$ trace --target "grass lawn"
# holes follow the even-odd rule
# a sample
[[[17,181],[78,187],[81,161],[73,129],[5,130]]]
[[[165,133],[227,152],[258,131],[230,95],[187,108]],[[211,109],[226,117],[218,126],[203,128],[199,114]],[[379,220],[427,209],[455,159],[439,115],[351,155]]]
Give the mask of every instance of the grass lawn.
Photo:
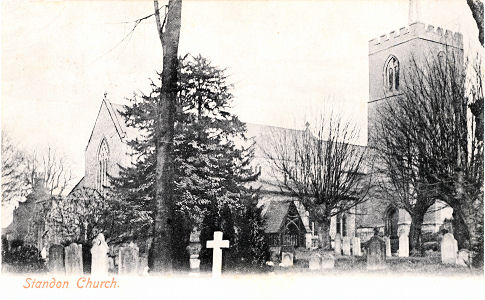
[[[288,272],[305,273],[322,273],[331,275],[355,273],[391,273],[396,275],[403,274],[403,275],[418,274],[435,276],[483,276],[483,270],[465,267],[456,265],[442,264],[440,254],[434,253],[423,257],[406,257],[408,258],[393,257],[387,258],[386,262],[387,266],[386,269],[377,271],[368,271],[366,268],[366,256],[359,257],[345,256],[336,257],[335,262],[335,268],[330,270],[312,271],[308,269],[308,261],[303,259],[295,261],[295,265],[291,268],[275,267],[275,273],[284,273]]]

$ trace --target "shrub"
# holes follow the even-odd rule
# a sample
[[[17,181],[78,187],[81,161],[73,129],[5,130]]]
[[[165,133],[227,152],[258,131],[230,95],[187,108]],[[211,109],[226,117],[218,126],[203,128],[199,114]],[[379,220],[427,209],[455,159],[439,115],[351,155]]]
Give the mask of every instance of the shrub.
[[[10,271],[18,273],[40,273],[46,271],[45,261],[41,258],[39,250],[35,247],[31,245],[23,245],[23,243],[17,241],[12,243],[12,248],[8,251],[2,251],[2,263],[10,266]]]

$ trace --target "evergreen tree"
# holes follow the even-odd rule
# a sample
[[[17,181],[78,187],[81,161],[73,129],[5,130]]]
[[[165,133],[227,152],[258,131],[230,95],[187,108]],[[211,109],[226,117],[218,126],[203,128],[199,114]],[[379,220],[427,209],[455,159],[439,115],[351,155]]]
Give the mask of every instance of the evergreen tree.
[[[200,56],[195,57],[189,55],[179,60],[179,79],[175,119],[174,154],[175,176],[174,182],[177,220],[173,229],[178,231],[172,243],[175,257],[181,267],[187,261],[185,251],[193,225],[201,225],[201,240],[203,248],[208,237],[212,240],[212,235],[215,230],[223,230],[225,240],[229,237],[232,245],[236,244],[236,239],[233,216],[243,213],[244,209],[241,199],[251,198],[255,192],[246,188],[244,183],[257,179],[250,166],[253,150],[245,135],[246,127],[237,117],[229,111],[232,99],[231,88],[224,70],[210,65],[210,61]],[[129,105],[122,113],[127,125],[139,131],[139,136],[128,143],[133,150],[133,165],[127,168],[122,167],[119,177],[112,179],[112,193],[121,201],[118,208],[123,220],[122,224],[133,237],[145,237],[150,235],[153,223],[155,203],[155,152],[157,104],[159,100],[160,87],[152,82],[150,94],[134,94]]]

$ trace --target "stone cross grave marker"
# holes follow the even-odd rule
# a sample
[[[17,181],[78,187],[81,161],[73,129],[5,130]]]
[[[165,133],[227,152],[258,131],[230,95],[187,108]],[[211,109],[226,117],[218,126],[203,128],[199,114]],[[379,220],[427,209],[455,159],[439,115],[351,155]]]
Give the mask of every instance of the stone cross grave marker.
[[[386,254],[386,243],[382,239],[377,236],[378,232],[377,227],[374,231],[374,235],[369,241],[367,255],[367,270],[376,270],[385,268]]]
[[[63,274],[65,273],[64,252],[64,248],[62,245],[54,244],[49,249],[49,271],[53,273]]]
[[[229,246],[229,240],[222,240],[223,234],[221,231],[215,231],[214,234],[214,239],[211,241],[207,241],[207,245],[206,243],[207,248],[213,248],[213,254],[212,273],[213,277],[219,277],[221,276],[222,264],[222,248],[228,248]]]
[[[337,233],[335,236],[335,242],[334,251],[336,255],[341,255],[341,242],[342,244],[340,234]]]
[[[108,255],[107,255],[109,248],[102,233],[99,233],[97,237],[93,241],[93,245],[91,249],[92,258],[91,273],[94,276],[104,276],[108,275],[108,270],[109,266],[108,259]]]
[[[409,257],[409,239],[408,235],[405,231],[403,232],[402,232],[399,238],[399,257]]]
[[[351,241],[350,237],[343,237],[342,248],[344,256],[345,255],[350,256],[351,254],[351,246],[350,241]]]
[[[390,257],[392,256],[391,249],[390,238],[386,236],[385,238],[384,236],[385,248],[385,253],[386,257]]]
[[[128,246],[122,247],[119,250],[118,274],[129,275],[133,275],[137,273],[138,264],[139,258],[139,248],[132,241]]]
[[[69,246],[65,247],[65,267],[66,275],[79,275],[83,274],[83,270],[82,249],[82,245],[74,243],[71,243]]]
[[[362,255],[361,248],[361,242],[359,237],[355,237],[353,238],[352,239],[352,252],[353,256],[360,256]]]
[[[452,233],[446,233],[443,237],[442,241],[441,242],[441,259],[442,263],[449,264],[455,264],[456,262],[458,249],[457,242]]]

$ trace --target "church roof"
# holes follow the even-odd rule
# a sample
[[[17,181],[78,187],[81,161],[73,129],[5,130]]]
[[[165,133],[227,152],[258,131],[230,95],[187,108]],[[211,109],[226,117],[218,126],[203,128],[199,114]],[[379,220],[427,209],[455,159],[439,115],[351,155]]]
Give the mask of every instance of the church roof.
[[[287,195],[281,194],[266,194],[262,197],[261,197],[259,205],[263,206],[262,207],[262,215],[265,220],[265,233],[275,233],[279,232],[289,210],[291,203],[294,204],[305,227],[306,233],[311,231],[308,221],[306,217],[306,211],[300,203],[299,201],[295,201],[294,198]]]
[[[271,201],[264,217],[266,222],[265,231],[267,233],[275,233],[279,232],[281,227],[288,212],[289,207],[291,202],[287,201],[282,202],[280,201]]]

